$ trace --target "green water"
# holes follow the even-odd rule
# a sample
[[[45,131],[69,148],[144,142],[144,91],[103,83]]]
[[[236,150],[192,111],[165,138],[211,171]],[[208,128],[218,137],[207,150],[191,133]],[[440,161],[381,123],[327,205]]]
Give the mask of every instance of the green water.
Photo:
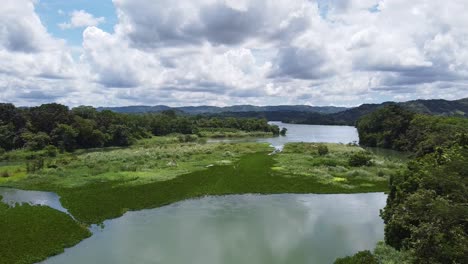
[[[379,210],[385,206],[386,196],[382,193],[365,194],[307,195],[284,194],[278,195],[240,195],[205,198],[185,201],[161,208],[128,213],[117,219],[106,221],[104,229],[93,227],[93,236],[74,247],[66,250],[64,254],[53,257],[44,262],[48,264],[63,263],[73,264],[90,263],[113,264],[117,263],[214,264],[264,263],[271,264],[332,263],[334,259],[366,249],[372,249],[376,242],[383,239],[383,223],[379,216]]]

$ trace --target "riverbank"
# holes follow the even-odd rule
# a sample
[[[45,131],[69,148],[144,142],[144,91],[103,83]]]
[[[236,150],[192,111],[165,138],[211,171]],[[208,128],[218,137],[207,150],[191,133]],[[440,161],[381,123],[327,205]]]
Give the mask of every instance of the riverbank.
[[[397,172],[404,166],[402,162],[382,156],[369,154],[372,162],[364,166],[353,166],[348,163],[351,156],[365,151],[358,146],[341,144],[295,143],[286,144],[283,152],[271,155],[273,149],[264,143],[220,143],[206,144],[202,142],[190,143],[181,143],[177,139],[168,137],[159,137],[140,142],[132,147],[124,148],[103,149],[66,154],[61,154],[43,159],[44,167],[33,172],[1,179],[0,185],[24,189],[53,191],[60,195],[62,204],[75,217],[78,222],[87,225],[101,223],[106,220],[122,216],[125,212],[158,207],[187,199],[201,197],[208,195],[221,195],[255,193],[262,194],[301,193],[358,193],[387,191],[388,177]],[[20,169],[32,160],[15,160],[15,170]],[[328,153],[319,155],[318,146],[327,146]],[[12,245],[11,251],[20,256],[24,254]],[[10,232],[10,228],[4,226],[0,232]],[[5,164],[0,171],[11,165]]]

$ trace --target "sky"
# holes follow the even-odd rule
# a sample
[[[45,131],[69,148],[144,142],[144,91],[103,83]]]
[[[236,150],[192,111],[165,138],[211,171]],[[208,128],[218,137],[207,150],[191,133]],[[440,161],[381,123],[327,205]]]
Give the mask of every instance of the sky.
[[[56,102],[72,106],[84,105],[101,106],[146,105],[211,105],[222,106],[240,104],[268,105],[289,104],[352,106],[368,103],[439,98],[451,100],[468,97],[468,6],[467,0],[440,1],[436,0],[227,0],[3,0],[0,6],[0,101],[25,106]]]

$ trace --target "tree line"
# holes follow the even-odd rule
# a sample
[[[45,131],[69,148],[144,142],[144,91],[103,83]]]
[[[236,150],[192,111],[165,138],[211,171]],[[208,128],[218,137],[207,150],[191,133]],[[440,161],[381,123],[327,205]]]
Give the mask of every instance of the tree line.
[[[25,148],[32,150],[40,150],[50,146],[56,147],[63,151],[72,151],[78,148],[93,148],[113,146],[128,146],[138,139],[150,137],[154,135],[159,136],[175,133],[184,134],[195,134],[206,128],[230,128],[250,132],[255,131],[270,132],[275,135],[279,135],[280,131],[278,127],[270,125],[265,119],[243,118],[220,118],[196,116],[182,116],[171,110],[156,114],[126,114],[116,113],[108,110],[98,111],[94,108],[89,106],[81,106],[70,109],[64,105],[53,103],[27,108],[19,108],[7,103],[1,103],[0,108],[0,148],[4,151]]]
[[[406,170],[390,178],[390,189],[386,206],[381,212],[385,225],[385,244],[397,250],[402,254],[390,253],[395,251],[387,250],[383,253],[376,250],[373,255],[370,251],[360,252],[352,257],[336,260],[339,263],[468,263],[468,119],[451,117],[439,117],[417,114],[413,113],[395,105],[390,105],[366,116],[358,121],[358,128],[361,145],[374,146],[409,151],[414,153],[415,158],[409,162]]]

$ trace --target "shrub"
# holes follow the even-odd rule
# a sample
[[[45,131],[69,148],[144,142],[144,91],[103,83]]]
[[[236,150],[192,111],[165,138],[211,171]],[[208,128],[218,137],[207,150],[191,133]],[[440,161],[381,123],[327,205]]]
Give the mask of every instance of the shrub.
[[[350,166],[357,167],[364,166],[368,166],[372,165],[372,161],[371,163],[372,158],[367,152],[361,151],[362,152],[357,152],[353,154],[349,157],[348,163]]]
[[[0,175],[2,178],[6,178],[10,177],[10,175],[8,171],[5,171],[0,174]]]
[[[361,251],[355,254],[355,255],[337,259],[334,263],[337,264],[376,264],[380,263],[377,260],[369,250],[364,250],[366,251]]]
[[[327,146],[325,145],[319,145],[317,151],[320,156],[323,156],[328,154],[329,152],[329,150]]]
[[[54,146],[50,145],[45,148],[45,149],[47,156],[52,157],[56,157],[58,153],[58,148],[57,148]]]
[[[281,137],[282,136],[286,136],[287,130],[288,129],[283,127],[280,132]]]

